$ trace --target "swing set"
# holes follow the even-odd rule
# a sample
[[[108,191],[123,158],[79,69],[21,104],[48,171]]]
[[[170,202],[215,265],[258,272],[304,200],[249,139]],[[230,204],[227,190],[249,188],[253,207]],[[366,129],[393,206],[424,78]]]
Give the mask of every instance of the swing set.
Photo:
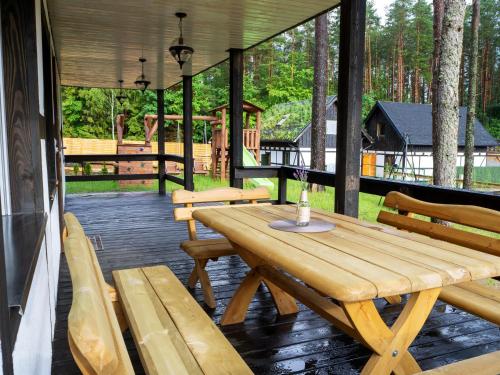
[[[211,141],[211,165],[210,172],[212,177],[219,177],[223,179],[227,178],[227,174],[229,169],[229,155],[227,117],[229,106],[230,105],[226,104],[210,110],[211,115],[192,115],[193,121],[204,121],[203,143],[208,144],[207,133],[207,122],[210,124],[212,133]],[[243,142],[244,146],[253,156],[257,164],[260,164],[260,139],[261,117],[263,109],[244,100],[243,105],[243,111],[245,118],[243,133]],[[150,150],[151,141],[158,128],[157,114],[146,114],[144,117],[145,141],[144,146]],[[125,129],[125,117],[123,113],[116,116],[116,122],[118,145],[118,153],[124,153],[123,136]],[[177,124],[176,141],[178,149],[176,153],[181,155],[180,123],[183,119],[183,115],[173,114],[169,114],[164,116],[165,121],[175,121]],[[194,160],[194,173],[201,174],[208,174],[208,166],[201,160]],[[172,174],[181,173],[176,162],[167,162],[166,167],[166,172]],[[252,127],[251,117],[255,117]]]

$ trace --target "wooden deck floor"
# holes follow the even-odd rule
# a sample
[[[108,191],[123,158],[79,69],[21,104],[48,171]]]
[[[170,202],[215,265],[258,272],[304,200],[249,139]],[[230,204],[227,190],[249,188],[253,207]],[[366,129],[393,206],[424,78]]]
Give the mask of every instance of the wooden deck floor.
[[[256,374],[357,374],[367,359],[370,352],[303,306],[296,316],[278,318],[274,309],[271,299],[265,288],[261,288],[251,307],[245,324],[222,328],[224,333]],[[179,243],[187,237],[185,224],[173,222],[170,196],[161,197],[154,193],[120,193],[116,194],[68,195],[66,210],[75,213],[81,222],[88,236],[99,236],[102,241],[103,249],[97,253],[105,278],[110,281],[111,270],[146,265],[167,264],[185,284],[193,263],[179,248]],[[500,349],[500,332],[498,327],[439,302],[410,350],[422,367],[426,369]],[[80,373],[73,361],[67,342],[67,316],[71,302],[71,282],[65,260],[62,255],[59,286],[55,336],[53,346],[53,374],[62,375]],[[209,313],[217,324],[226,305],[247,270],[246,266],[235,256],[209,263],[208,271],[213,282],[218,307]],[[400,310],[401,306],[390,306],[381,300],[376,303],[382,311],[385,320],[392,323]],[[138,374],[144,373],[131,338],[127,333],[126,341]],[[203,236],[214,236],[206,228],[199,228]],[[198,301],[202,301],[200,290],[193,293]]]

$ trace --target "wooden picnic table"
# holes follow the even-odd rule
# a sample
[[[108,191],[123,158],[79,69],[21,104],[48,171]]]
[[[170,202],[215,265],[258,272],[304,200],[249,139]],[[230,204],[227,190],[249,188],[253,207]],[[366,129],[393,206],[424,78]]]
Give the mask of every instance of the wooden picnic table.
[[[362,374],[409,374],[422,371],[408,350],[429,315],[442,287],[472,280],[483,279],[500,275],[500,258],[467,248],[413,233],[401,231],[376,224],[368,223],[342,215],[313,210],[311,217],[336,223],[336,229],[323,233],[294,233],[279,231],[271,228],[267,225],[274,220],[295,219],[295,207],[283,205],[224,209],[217,208],[195,211],[193,217],[226,237],[251,269],[240,285],[228,306],[221,321],[222,325],[240,323],[244,321],[248,306],[261,282],[267,285],[279,313],[283,315],[297,312],[296,299],[372,350],[373,354],[364,368]],[[381,297],[389,298],[409,293],[408,301],[392,327],[386,326],[372,300]]]

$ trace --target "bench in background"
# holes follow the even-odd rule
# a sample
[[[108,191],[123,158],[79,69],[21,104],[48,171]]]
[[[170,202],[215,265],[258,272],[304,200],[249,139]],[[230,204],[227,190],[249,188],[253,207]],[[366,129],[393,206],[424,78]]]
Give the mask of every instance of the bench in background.
[[[188,230],[189,240],[182,242],[181,247],[188,255],[194,259],[195,266],[190,275],[188,282],[189,288],[195,288],[199,279],[204,296],[205,303],[211,308],[215,308],[216,304],[215,299],[208,274],[205,268],[209,260],[215,261],[220,257],[238,254],[226,238],[205,239],[197,239],[196,223],[192,216],[193,211],[201,209],[212,208],[215,206],[206,204],[219,202],[232,203],[245,201],[249,204],[258,204],[257,200],[267,200],[271,198],[269,192],[266,187],[250,189],[223,188],[213,189],[200,192],[193,192],[185,190],[177,190],[172,193],[172,200],[174,204],[183,204],[185,207],[178,207],[174,209],[174,217],[176,221],[186,221]],[[239,205],[218,205],[215,207],[233,207]],[[200,203],[205,204],[201,206],[192,206]]]
[[[418,200],[397,192],[389,192],[385,198],[384,206],[399,210],[395,213],[380,210],[377,220],[382,223],[412,232],[438,239],[454,244],[463,246],[496,256],[500,256],[500,239],[477,233],[468,232],[448,226],[419,219],[412,214],[422,215],[500,234],[500,212],[480,207],[461,205],[450,205],[430,203]],[[472,281],[443,288],[439,298],[448,303],[500,326],[500,290],[482,281]]]

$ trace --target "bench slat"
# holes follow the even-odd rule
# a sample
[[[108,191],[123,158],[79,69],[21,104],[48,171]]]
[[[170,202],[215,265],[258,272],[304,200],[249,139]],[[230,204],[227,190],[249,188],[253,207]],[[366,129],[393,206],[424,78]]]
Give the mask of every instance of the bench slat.
[[[130,327],[144,367],[148,374],[170,374],[174,375],[189,374],[202,374],[201,370],[183,340],[174,323],[162,305],[141,269],[114,271],[113,276]]]
[[[146,276],[163,305],[167,310],[177,328],[205,374],[209,375],[228,374],[252,374],[250,369],[218,328],[188,292],[171,270],[164,266],[142,268]]]
[[[466,360],[454,363],[434,369],[429,370],[419,373],[419,375],[457,375],[462,374],[485,375],[496,375],[500,374],[500,351],[493,352]]]
[[[183,207],[175,208],[174,211],[174,219],[177,221],[184,221],[193,220],[192,213],[197,210],[210,209],[215,207],[220,208],[230,208],[246,206],[259,205],[271,205],[271,203],[267,203],[245,204],[226,205],[210,206]]]
[[[259,188],[251,189],[223,188],[212,189],[200,192],[195,192],[184,190],[175,190],[172,194],[172,200],[174,204],[178,204],[210,202],[233,201],[246,200],[269,199],[270,194],[267,188],[263,187]]]
[[[418,200],[398,192],[393,191],[388,193],[385,198],[384,206],[394,208],[402,211],[411,212],[452,222],[499,233],[500,229],[500,213],[494,210],[481,207],[466,205],[440,204],[432,203]]]
[[[439,298],[445,302],[455,306],[473,314],[481,317],[496,324],[500,325],[500,303],[496,301],[460,287],[461,286],[448,286],[442,289]]]
[[[382,223],[390,225],[399,228],[426,235],[433,238],[451,242],[459,245],[473,248],[493,255],[500,256],[500,240],[470,232],[465,232],[461,230],[435,223],[428,222],[384,211],[380,211],[377,220]]]

